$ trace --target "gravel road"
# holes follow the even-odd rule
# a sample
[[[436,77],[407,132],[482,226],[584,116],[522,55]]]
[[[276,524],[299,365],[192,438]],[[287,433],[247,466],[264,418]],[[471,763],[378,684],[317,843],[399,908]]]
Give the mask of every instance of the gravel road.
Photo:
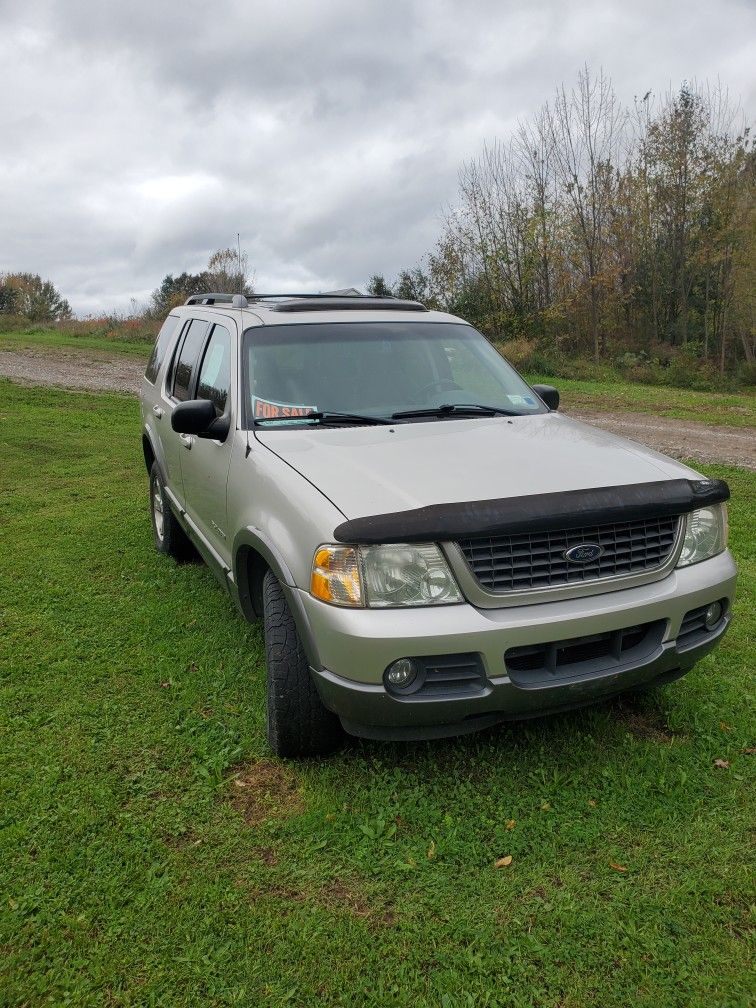
[[[756,432],[751,428],[728,427],[666,417],[661,418],[647,413],[568,410],[564,411],[574,417],[640,442],[673,457],[708,463],[730,464],[756,470]],[[25,385],[48,386],[94,391],[115,391],[135,394],[144,369],[144,360],[123,355],[116,356],[96,351],[25,350],[0,350],[0,375]]]
[[[101,353],[97,351],[25,350],[0,350],[0,375],[25,385],[39,385],[95,391],[117,391],[135,394],[141,377],[144,373],[145,361],[139,358]]]
[[[569,415],[649,446],[672,457],[706,463],[720,463],[756,470],[756,429],[747,427],[717,426],[695,421],[656,416],[648,413],[603,412],[583,410],[566,411]]]

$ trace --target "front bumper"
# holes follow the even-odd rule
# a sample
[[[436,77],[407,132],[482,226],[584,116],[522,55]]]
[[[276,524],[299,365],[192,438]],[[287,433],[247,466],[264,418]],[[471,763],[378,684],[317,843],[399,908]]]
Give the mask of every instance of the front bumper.
[[[502,720],[531,717],[579,706],[621,691],[657,681],[668,681],[683,674],[721,639],[729,624],[736,572],[729,550],[711,560],[674,571],[660,582],[584,598],[482,611],[468,604],[444,607],[400,610],[364,610],[342,609],[324,604],[301,590],[291,590],[316,685],[326,706],[339,715],[347,731],[364,737],[406,739],[439,737],[474,731]],[[511,681],[503,656],[508,649],[599,634],[662,620],[665,626],[649,652],[603,666],[599,663],[570,677],[562,675],[526,684]],[[476,696],[393,696],[383,686],[383,672],[390,663],[400,657],[460,654],[479,654],[486,685]],[[713,632],[679,647],[677,640],[684,617],[690,611],[718,600],[724,601],[726,614]]]

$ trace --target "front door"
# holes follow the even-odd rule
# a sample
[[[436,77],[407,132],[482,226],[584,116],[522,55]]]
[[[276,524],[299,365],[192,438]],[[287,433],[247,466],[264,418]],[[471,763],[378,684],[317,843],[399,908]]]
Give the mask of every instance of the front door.
[[[227,416],[230,420],[230,432],[223,442],[182,434],[181,468],[183,480],[185,506],[188,518],[226,567],[230,567],[231,544],[226,541],[226,492],[231,453],[234,439],[235,415],[233,396],[234,339],[227,325],[215,324],[202,352],[191,398],[211,400],[215,405],[217,416]]]
[[[160,432],[165,461],[168,489],[181,507],[185,507],[185,495],[182,476],[182,464],[187,445],[187,437],[172,431],[171,416],[176,405],[190,398],[192,386],[197,373],[197,362],[210,327],[210,322],[200,319],[192,319],[185,326],[178,341],[165,381],[159,406],[160,412]]]

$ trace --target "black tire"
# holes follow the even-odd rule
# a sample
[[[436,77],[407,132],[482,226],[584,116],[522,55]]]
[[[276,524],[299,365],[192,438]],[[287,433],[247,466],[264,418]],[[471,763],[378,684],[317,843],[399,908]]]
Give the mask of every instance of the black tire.
[[[306,657],[282,588],[272,571],[267,571],[263,583],[264,615],[263,619],[267,674],[267,738],[272,751],[279,757],[302,758],[328,755],[342,746],[345,734],[338,717],[326,709],[319,696],[311,675]]]
[[[196,554],[195,550],[171,509],[157,462],[153,463],[149,473],[150,507],[151,520],[155,547],[158,552],[171,557],[178,562],[182,563],[194,558]]]

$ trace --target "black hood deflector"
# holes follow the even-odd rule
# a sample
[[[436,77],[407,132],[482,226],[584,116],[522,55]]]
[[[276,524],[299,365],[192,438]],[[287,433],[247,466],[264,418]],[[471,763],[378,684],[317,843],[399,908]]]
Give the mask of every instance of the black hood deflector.
[[[457,540],[461,538],[579,527],[678,515],[728,500],[731,492],[724,480],[700,480],[676,479],[671,480],[488,500],[432,505],[415,509],[348,520],[337,527],[333,533],[337,542],[355,544],[369,544]]]

